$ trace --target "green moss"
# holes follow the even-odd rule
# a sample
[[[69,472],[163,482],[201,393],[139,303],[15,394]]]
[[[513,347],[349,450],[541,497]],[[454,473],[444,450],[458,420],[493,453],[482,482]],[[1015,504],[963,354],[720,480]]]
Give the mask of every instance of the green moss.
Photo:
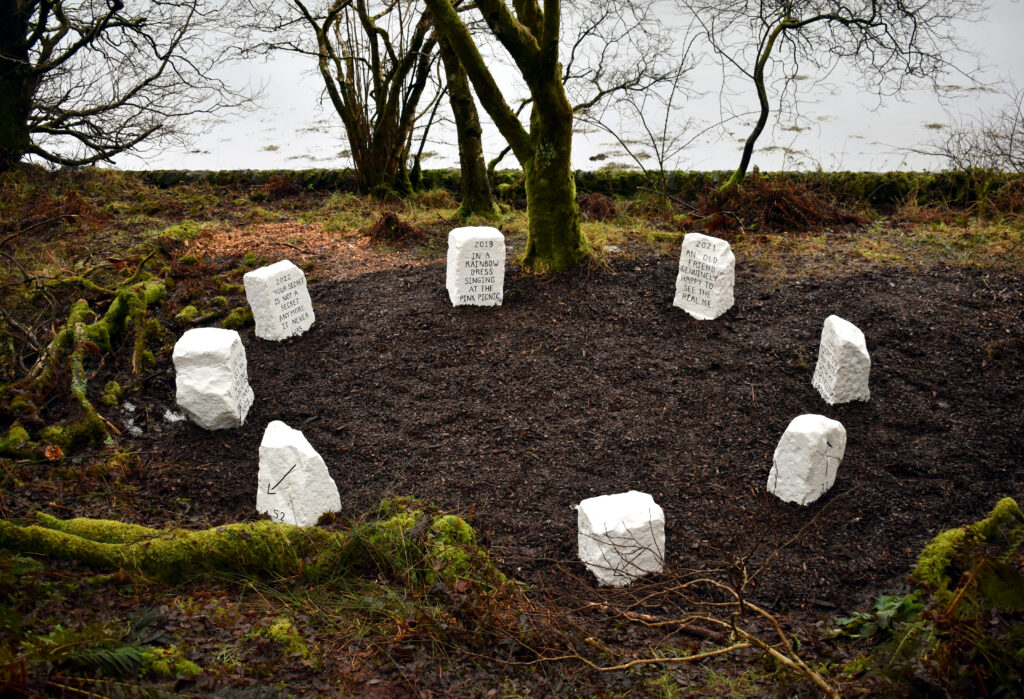
[[[476,540],[475,531],[461,518],[454,515],[444,515],[434,520],[432,528],[439,540],[446,544],[468,546],[476,546]]]
[[[198,264],[198,258],[193,254],[187,254],[180,256],[177,260],[179,264],[193,266]]]
[[[56,445],[67,451],[73,444],[73,437],[68,427],[64,425],[51,425],[41,429],[39,433],[39,438],[43,443]]]
[[[989,541],[1004,535],[1004,530],[1024,524],[1024,518],[1016,502],[1010,498],[1004,498],[997,503],[989,517],[966,527],[958,528],[941,532],[923,550],[911,575],[913,581],[933,594],[937,599],[948,596],[950,587],[958,582],[960,576],[951,576],[950,571],[956,559],[969,544]]]
[[[110,380],[105,386],[104,393],[100,400],[101,403],[108,406],[114,406],[118,405],[123,395],[123,389],[117,381]]]
[[[246,306],[240,306],[233,309],[224,319],[221,324],[222,328],[235,329],[247,326],[253,324],[254,320],[253,314],[250,308]]]
[[[25,428],[19,422],[15,421],[9,428],[7,436],[0,441],[0,452],[10,448],[14,448],[19,447],[29,442],[30,436]]]
[[[32,403],[22,396],[18,396],[11,401],[10,406],[10,411],[16,415],[28,415],[36,412],[36,408]]]
[[[141,655],[142,669],[140,676],[150,673],[166,677],[181,677],[192,678],[201,674],[202,670],[197,664],[185,658],[181,649],[173,645],[165,648],[155,648],[144,650]]]
[[[294,627],[291,621],[285,617],[277,617],[269,627],[259,628],[248,634],[247,638],[263,637],[276,642],[280,644],[284,652],[306,658],[311,654],[305,639]]]
[[[218,308],[225,309],[229,308],[229,302],[227,298],[221,294],[210,299],[210,305]]]
[[[173,225],[163,229],[155,234],[159,237],[166,237],[184,241],[194,239],[203,229],[203,225],[190,220],[186,220],[178,224]]]
[[[240,294],[244,293],[245,289],[244,285],[238,284],[225,283],[220,286],[220,290],[222,294],[230,295],[233,294]]]
[[[175,317],[175,319],[186,323],[190,323],[200,316],[198,309],[193,305],[188,305],[181,310]]]

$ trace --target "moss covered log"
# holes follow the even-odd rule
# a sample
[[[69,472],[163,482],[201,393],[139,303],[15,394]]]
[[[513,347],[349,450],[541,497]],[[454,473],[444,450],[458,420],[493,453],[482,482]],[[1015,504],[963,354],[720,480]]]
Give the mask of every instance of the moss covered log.
[[[81,298],[72,304],[66,323],[39,356],[24,378],[0,389],[0,396],[17,396],[11,401],[17,400],[23,403],[15,412],[37,414],[39,409],[25,396],[47,396],[53,389],[65,366],[70,376],[70,392],[81,414],[71,423],[48,425],[40,429],[36,435],[37,441],[58,446],[65,450],[77,445],[99,441],[108,436],[108,427],[88,397],[88,376],[85,366],[87,354],[113,351],[115,340],[125,334],[130,327],[134,335],[132,358],[132,372],[138,376],[142,369],[155,363],[154,355],[148,348],[149,341],[161,331],[159,324],[147,318],[148,308],[163,301],[166,295],[164,283],[157,281],[142,281],[126,285],[115,291],[106,311],[98,318],[87,300]],[[0,454],[20,458],[38,456],[42,445],[24,441],[15,442],[0,439]]]
[[[173,583],[207,575],[231,573],[266,578],[295,577],[308,582],[323,582],[359,575],[384,578],[405,584],[428,585],[469,579],[493,588],[506,582],[477,544],[473,529],[457,516],[432,514],[401,500],[383,505],[381,520],[362,523],[338,532],[315,527],[300,527],[268,521],[230,524],[205,530],[155,529],[115,521],[81,518],[63,521],[45,514],[37,514],[38,525],[22,526],[0,519],[0,548],[70,560],[108,571],[120,570],[150,580]]]

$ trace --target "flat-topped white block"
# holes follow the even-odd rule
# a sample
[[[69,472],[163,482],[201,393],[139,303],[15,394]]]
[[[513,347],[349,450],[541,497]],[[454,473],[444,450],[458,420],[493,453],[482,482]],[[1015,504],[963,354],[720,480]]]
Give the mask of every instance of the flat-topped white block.
[[[824,322],[819,349],[819,355],[812,382],[824,400],[831,405],[859,400],[866,401],[870,399],[869,378],[871,362],[863,332],[851,323],[835,315],[830,315]]]
[[[676,283],[676,290],[673,305],[682,309],[698,320],[709,320],[717,318],[734,305],[735,259],[728,241],[698,233],[687,233],[683,240]]]
[[[656,504],[650,495],[636,491],[584,499],[577,507],[578,517],[578,539],[579,557],[602,584],[613,586],[627,585],[639,576],[663,570],[665,543],[664,525],[665,520],[662,508]]]
[[[315,318],[303,271],[287,259],[246,273],[243,278],[247,300],[252,310],[255,323],[255,334],[262,339],[279,340],[303,333],[311,327]]]
[[[784,501],[805,505],[815,501],[833,485],[846,445],[846,431],[842,424],[821,415],[805,414],[793,419],[784,433],[774,453],[773,465],[770,471],[767,484],[767,490]]]
[[[335,482],[331,477],[323,460],[300,431],[291,428],[281,421],[272,421],[266,428],[259,450],[259,465],[256,509],[275,521],[301,526],[314,526],[324,513],[341,510],[340,496]]]
[[[503,296],[505,256],[504,234],[492,227],[461,227],[450,231],[448,241],[446,288],[453,306],[468,305],[480,305],[484,306],[501,305]]]
[[[241,427],[253,401],[253,392],[247,380],[247,364],[245,350],[237,331],[218,328],[195,328],[184,333],[174,346],[172,359],[176,372],[176,402],[184,414],[201,427],[211,430]]]

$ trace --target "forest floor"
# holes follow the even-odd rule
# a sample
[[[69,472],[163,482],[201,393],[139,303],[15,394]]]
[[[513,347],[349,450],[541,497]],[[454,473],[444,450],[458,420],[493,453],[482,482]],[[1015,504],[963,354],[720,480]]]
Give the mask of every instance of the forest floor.
[[[873,598],[910,592],[908,576],[922,548],[940,531],[982,519],[1001,497],[1024,498],[1024,263],[1019,219],[980,221],[964,214],[907,207],[852,225],[807,230],[726,232],[736,254],[736,306],[716,321],[697,321],[671,305],[682,232],[654,202],[619,202],[617,216],[584,224],[596,252],[594,263],[555,278],[529,274],[513,262],[524,241],[524,214],[512,210],[500,224],[510,248],[501,308],[451,307],[445,289],[444,242],[454,204],[445,193],[385,205],[350,195],[297,194],[270,201],[198,185],[173,192],[107,184],[83,196],[75,225],[26,231],[7,242],[7,288],[104,265],[110,274],[127,274],[148,250],[157,250],[169,297],[154,314],[167,330],[151,368],[101,414],[120,434],[113,443],[69,453],[53,462],[7,459],[0,474],[0,517],[27,523],[38,510],[60,517],[108,518],[155,527],[204,528],[253,519],[259,442],[269,421],[280,420],[301,431],[323,457],[341,492],[342,514],[329,528],[360,517],[386,498],[409,495],[467,519],[503,574],[523,583],[530,614],[560,620],[600,647],[600,665],[707,652],[717,641],[638,623],[681,613],[680,581],[704,575],[734,586],[781,623],[809,664],[845,693],[909,690],[862,677],[850,664],[862,651],[832,639],[838,618],[871,609]],[[35,695],[150,692],[161,695],[562,696],[742,696],[813,692],[809,680],[748,649],[695,662],[654,663],[605,672],[589,667],[577,645],[563,661],[528,661],[497,643],[468,643],[414,623],[411,598],[395,612],[287,581],[260,582],[227,576],[173,586],[99,572],[65,561],[3,556],[0,583],[12,596],[4,611],[8,692]],[[241,326],[255,402],[240,430],[209,432],[178,418],[169,348],[191,324],[177,315],[191,304],[214,325],[246,301],[239,285],[244,271],[286,257],[306,269],[317,320],[308,333],[282,342],[263,341]],[[647,491],[666,512],[666,571],[624,591],[602,590],[576,558],[576,504],[585,498],[629,490]],[[842,421],[849,439],[834,488],[809,507],[783,503],[764,489],[775,446],[789,422],[805,412]],[[811,385],[822,322],[834,313],[863,329],[872,358],[870,401],[829,407]],[[41,651],[58,628],[126,644],[148,627],[181,664],[162,674],[152,663],[115,681]],[[53,287],[47,312],[8,306],[8,328],[32,328],[37,341],[70,303]],[[88,365],[97,404],[109,378],[132,384],[128,343]],[[411,226],[390,243],[371,228],[386,208]],[[33,360],[29,350],[10,350],[6,382]],[[73,409],[57,401],[45,408],[50,421]],[[949,691],[936,682],[913,686],[924,693]]]

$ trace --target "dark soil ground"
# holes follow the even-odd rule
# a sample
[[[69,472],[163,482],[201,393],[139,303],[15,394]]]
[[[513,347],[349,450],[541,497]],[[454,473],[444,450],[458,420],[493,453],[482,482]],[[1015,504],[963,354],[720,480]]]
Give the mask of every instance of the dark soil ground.
[[[207,432],[187,422],[165,422],[164,409],[174,409],[173,369],[152,377],[131,417],[145,432],[137,445],[145,460],[173,466],[141,469],[137,494],[153,508],[132,518],[165,525],[169,518],[214,523],[253,518],[259,443],[267,423],[277,419],[301,430],[324,458],[340,489],[345,515],[365,512],[387,494],[412,494],[469,517],[507,574],[554,590],[580,584],[563,571],[584,572],[576,558],[576,503],[588,497],[634,489],[651,493],[666,512],[667,562],[672,569],[696,569],[741,555],[759,540],[749,567],[771,560],[750,595],[771,610],[807,622],[863,606],[873,594],[900,589],[923,545],[940,530],[978,520],[1003,496],[1024,497],[1024,279],[1018,274],[943,267],[781,282],[740,267],[734,308],[719,320],[699,322],[671,306],[676,262],[650,255],[550,281],[509,269],[502,308],[450,307],[442,264],[391,269],[312,286],[317,323],[304,336],[280,343],[257,340],[251,328],[243,331],[255,403],[240,431]],[[833,489],[809,507],[785,504],[764,491],[773,451],[788,422],[802,413],[819,413],[843,422],[849,436],[846,453]],[[870,402],[829,407],[810,384],[823,320],[833,312],[864,330],[872,359]],[[109,506],[98,502],[95,512],[61,513],[109,516]]]

